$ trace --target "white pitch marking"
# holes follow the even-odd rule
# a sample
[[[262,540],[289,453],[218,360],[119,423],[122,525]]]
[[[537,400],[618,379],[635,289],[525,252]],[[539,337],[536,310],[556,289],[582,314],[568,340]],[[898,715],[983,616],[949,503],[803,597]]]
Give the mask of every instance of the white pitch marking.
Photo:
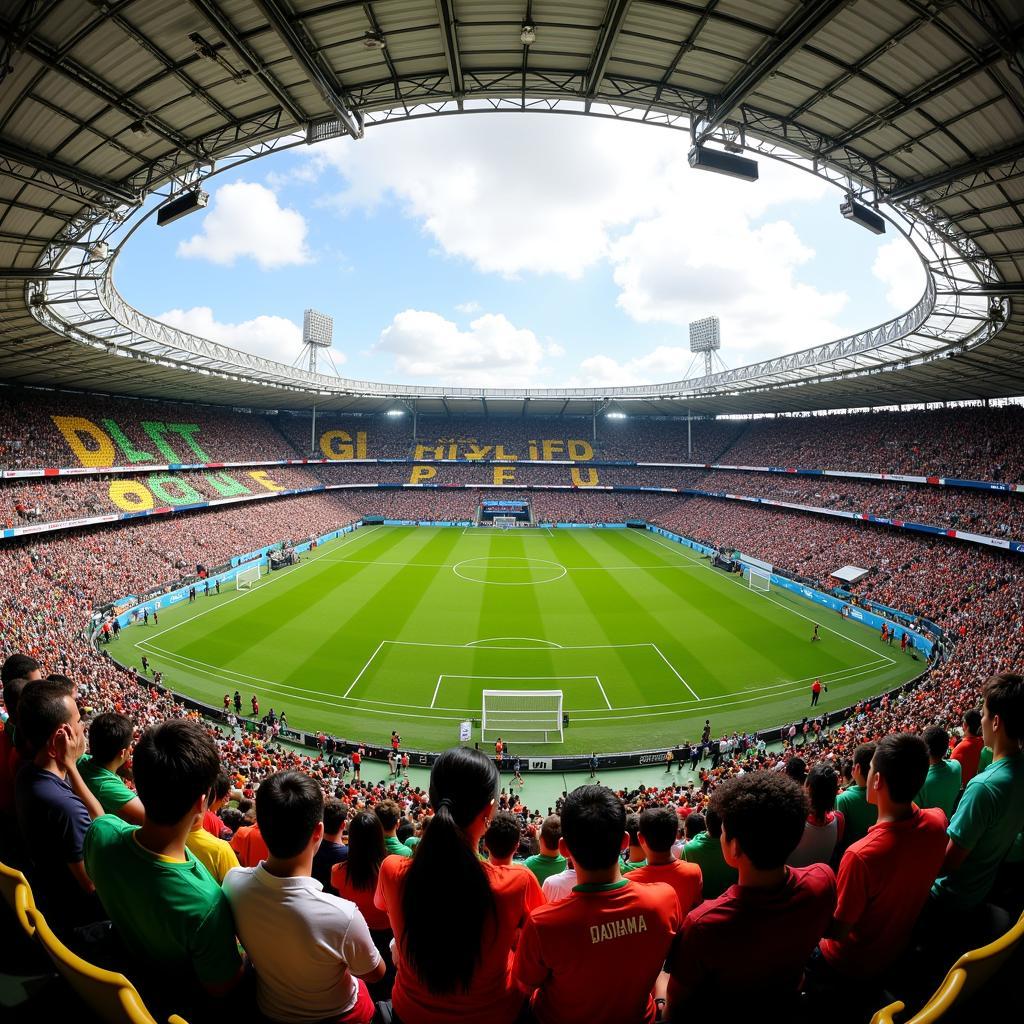
[[[342,696],[343,699],[348,696],[352,689],[353,689],[383,646],[386,641],[381,641],[373,653]]]
[[[656,644],[652,643],[650,644],[673,673],[690,693],[695,701],[701,701],[698,696],[671,663]]]

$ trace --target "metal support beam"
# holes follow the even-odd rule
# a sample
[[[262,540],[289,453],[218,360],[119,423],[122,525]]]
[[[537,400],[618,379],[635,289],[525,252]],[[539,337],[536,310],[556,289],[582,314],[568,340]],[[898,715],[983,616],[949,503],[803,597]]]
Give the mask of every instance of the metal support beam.
[[[6,139],[0,138],[0,155],[22,164],[57,176],[78,187],[83,187],[114,198],[123,203],[134,205],[138,203],[139,197],[132,191],[119,184],[91,174],[82,170],[52,159],[42,154],[27,150]]]
[[[308,120],[307,116],[265,66],[262,60],[241,37],[233,25],[223,13],[215,0],[191,0],[192,5],[204,16],[247,66],[250,71],[262,82],[269,93],[291,117],[297,125],[305,125]]]
[[[741,104],[796,50],[801,46],[846,5],[850,0],[814,0],[798,6],[774,38],[766,42],[739,74],[734,77],[716,100],[713,113],[696,124],[693,143],[698,144],[711,135],[725,122],[732,111]]]
[[[456,98],[461,108],[464,91],[464,86],[457,34],[457,28],[453,8],[453,0],[435,0],[435,6],[438,14],[439,24],[448,72],[453,94]]]
[[[1019,141],[1004,149],[998,150],[965,163],[957,165],[927,178],[912,181],[884,196],[885,201],[892,203],[901,202],[931,190],[1009,162],[1024,158],[1024,141]]]
[[[256,4],[266,16],[271,27],[281,39],[293,57],[315,86],[332,112],[343,122],[354,138],[363,137],[363,127],[357,115],[351,111],[339,92],[336,77],[331,69],[323,67],[291,22],[294,17],[285,0],[256,0]]]
[[[602,81],[615,43],[622,25],[631,5],[631,0],[609,0],[602,31],[587,76],[587,85],[586,98],[588,105],[597,95]]]

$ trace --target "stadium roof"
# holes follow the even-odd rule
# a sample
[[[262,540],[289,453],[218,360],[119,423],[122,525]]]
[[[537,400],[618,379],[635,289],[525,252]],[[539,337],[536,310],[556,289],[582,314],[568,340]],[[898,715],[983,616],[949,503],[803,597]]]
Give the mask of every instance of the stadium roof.
[[[0,18],[0,381],[263,407],[375,410],[403,400],[423,411],[587,413],[611,403],[641,413],[784,411],[1024,395],[1024,303],[1011,301],[1024,289],[1024,11],[1018,0],[702,0],[575,0],[566,3],[439,0],[12,0]],[[372,130],[392,120],[489,111],[567,112],[640,121],[688,132],[688,141],[799,161],[882,211],[909,234],[931,270],[928,292],[907,315],[856,336],[726,374],[652,387],[510,391],[371,384],[308,374],[159,326],[127,305],[113,287],[109,271],[119,247],[139,223],[147,194],[175,195],[217,170],[283,147]]]

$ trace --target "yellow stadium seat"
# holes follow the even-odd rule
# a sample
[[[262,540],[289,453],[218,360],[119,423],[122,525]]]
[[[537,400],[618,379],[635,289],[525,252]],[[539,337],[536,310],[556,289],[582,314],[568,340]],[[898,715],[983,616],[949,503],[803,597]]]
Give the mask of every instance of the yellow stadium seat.
[[[919,1012],[901,1024],[931,1024],[939,1020],[957,1004],[964,1002],[989,981],[1007,961],[1024,938],[1024,912],[1015,924],[1003,935],[987,945],[964,953],[951,968],[935,992]],[[877,1011],[871,1019],[870,1024],[895,1024],[895,1016],[906,1008],[902,1002],[896,1001]]]
[[[145,1005],[138,991],[124,975],[97,967],[73,953],[56,937],[39,911],[33,908],[26,912],[38,938],[57,970],[82,1000],[99,1017],[110,1024],[158,1024]],[[182,1018],[172,1014],[168,1024],[187,1024]]]
[[[24,874],[19,870],[10,867],[0,861],[0,889],[5,900],[14,912],[22,928],[30,939],[35,935],[35,928],[28,915],[29,910],[35,911],[34,898],[29,884]]]

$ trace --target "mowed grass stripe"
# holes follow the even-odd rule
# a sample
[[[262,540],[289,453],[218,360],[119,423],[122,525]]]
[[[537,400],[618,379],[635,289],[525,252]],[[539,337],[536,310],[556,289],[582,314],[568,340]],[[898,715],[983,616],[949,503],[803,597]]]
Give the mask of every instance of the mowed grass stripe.
[[[755,595],[662,538],[631,531],[478,532],[465,538],[460,530],[370,527],[315,554],[301,565],[273,575],[252,592],[178,605],[161,613],[161,629],[126,629],[111,652],[138,665],[137,641],[154,640],[148,656],[171,686],[218,703],[224,690],[259,694],[262,707],[286,708],[293,725],[381,742],[397,727],[408,745],[439,748],[455,743],[459,718],[478,718],[481,689],[516,687],[455,679],[441,687],[436,712],[415,705],[429,705],[440,675],[564,675],[565,685],[523,679],[522,689],[563,688],[567,709],[589,709],[572,719],[562,750],[651,748],[698,736],[704,717],[711,717],[715,731],[772,726],[798,718],[809,709],[809,676],[851,668],[858,674],[831,684],[823,711],[907,679],[921,663],[878,664],[885,651],[871,632],[795,597]],[[495,557],[492,567],[483,562],[480,579],[545,578],[550,569],[509,572],[510,558],[544,559],[570,567],[568,575],[555,582],[503,587],[458,579],[451,567],[464,559]],[[563,650],[534,645],[521,651],[491,649],[474,641],[498,637],[530,637],[563,645]],[[704,699],[700,704],[678,705],[690,697],[649,645],[656,645]],[[605,712],[592,683],[569,676],[599,674],[616,712]],[[810,644],[811,619],[825,621],[845,638],[823,630],[824,643]],[[367,669],[349,700],[340,697],[365,665]],[[607,643],[641,645],[616,651],[592,647]],[[773,681],[779,689],[750,692]],[[552,747],[538,744],[534,752],[551,753]],[[177,661],[177,652],[196,661]]]

